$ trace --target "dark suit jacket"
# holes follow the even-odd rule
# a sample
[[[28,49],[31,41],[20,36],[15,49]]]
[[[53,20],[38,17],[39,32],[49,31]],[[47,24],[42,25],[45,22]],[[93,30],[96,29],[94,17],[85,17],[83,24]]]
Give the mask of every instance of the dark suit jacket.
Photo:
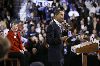
[[[62,52],[63,54],[62,49],[63,51],[63,46],[62,42],[60,38],[61,38],[61,31],[59,26],[54,22],[50,24],[47,29],[47,36],[46,37],[48,38],[46,38],[48,45],[49,43],[48,54],[48,61],[51,62],[56,62],[60,61],[63,57]]]

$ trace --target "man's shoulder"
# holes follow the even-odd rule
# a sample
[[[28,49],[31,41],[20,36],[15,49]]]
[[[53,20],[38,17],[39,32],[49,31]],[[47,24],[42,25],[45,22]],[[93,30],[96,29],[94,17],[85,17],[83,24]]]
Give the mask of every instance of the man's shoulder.
[[[55,26],[56,25],[57,25],[55,21],[53,20],[52,20],[49,25]]]
[[[48,25],[47,30],[47,32],[52,32],[54,29],[54,23],[52,22]]]

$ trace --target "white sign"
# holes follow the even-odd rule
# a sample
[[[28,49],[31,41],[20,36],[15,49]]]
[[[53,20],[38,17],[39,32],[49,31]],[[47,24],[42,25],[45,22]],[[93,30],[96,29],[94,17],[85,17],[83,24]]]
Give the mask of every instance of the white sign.
[[[54,1],[50,1],[42,0],[33,0],[31,1],[37,4],[35,5],[40,5],[41,2],[43,7],[44,5],[44,7],[48,5],[49,4],[51,6],[53,2]]]

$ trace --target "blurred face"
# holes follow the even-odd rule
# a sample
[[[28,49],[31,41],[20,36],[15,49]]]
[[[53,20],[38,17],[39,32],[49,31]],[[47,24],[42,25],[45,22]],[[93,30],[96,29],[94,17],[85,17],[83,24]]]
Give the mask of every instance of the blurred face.
[[[46,33],[45,34],[44,32],[43,37],[46,37]]]
[[[32,36],[34,37],[31,37],[31,40],[34,42],[38,43],[38,38],[36,36]]]
[[[43,30],[45,28],[44,24],[42,24],[41,27]]]
[[[97,33],[96,30],[93,30],[93,34],[96,34]]]
[[[15,32],[18,31],[18,25],[16,24],[17,25],[13,25],[11,29],[13,29],[11,30]]]
[[[78,33],[77,32],[76,28],[75,30],[74,28],[74,34]]]
[[[81,20],[81,25],[84,25],[84,19]]]
[[[43,42],[44,40],[43,36],[41,35],[43,34],[39,34],[39,41]]]
[[[58,15],[55,16],[55,19],[57,19],[57,21],[62,22],[64,21],[64,11],[60,11]]]
[[[42,35],[44,33],[46,32],[43,30],[41,30]]]
[[[31,29],[32,32],[35,31],[35,26],[32,26]]]
[[[22,23],[19,23],[18,26],[18,30],[20,31],[24,30],[22,29],[24,28]]]

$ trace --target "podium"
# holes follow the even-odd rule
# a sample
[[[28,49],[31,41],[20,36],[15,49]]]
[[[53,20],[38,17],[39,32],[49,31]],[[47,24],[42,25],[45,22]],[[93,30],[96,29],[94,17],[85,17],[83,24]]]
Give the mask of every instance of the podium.
[[[88,42],[84,42],[84,43],[76,45],[71,47],[71,51],[75,53],[82,53],[82,66],[87,66],[87,54],[91,52],[94,52],[98,50],[98,44],[96,43]]]

